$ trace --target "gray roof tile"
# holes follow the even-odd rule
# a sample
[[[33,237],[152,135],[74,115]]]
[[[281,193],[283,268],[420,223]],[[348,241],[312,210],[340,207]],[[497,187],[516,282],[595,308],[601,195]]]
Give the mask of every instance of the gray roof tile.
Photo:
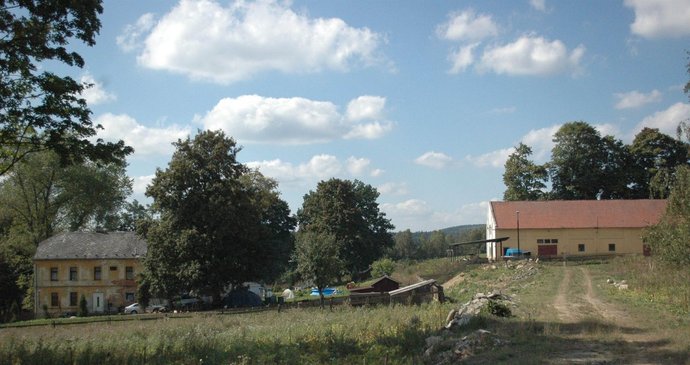
[[[147,251],[147,244],[145,240],[137,236],[135,232],[111,232],[107,233],[85,232],[69,232],[56,235],[41,242],[34,257],[35,260],[59,259],[102,259],[125,258],[143,258]]]

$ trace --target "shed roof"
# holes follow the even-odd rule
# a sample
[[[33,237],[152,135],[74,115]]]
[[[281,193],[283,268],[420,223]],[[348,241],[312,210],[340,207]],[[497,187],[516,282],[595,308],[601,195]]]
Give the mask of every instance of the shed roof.
[[[408,286],[391,291],[388,293],[392,296],[402,293],[429,285],[432,285],[436,283],[436,280],[432,279],[427,279],[429,280],[422,281]]]
[[[495,220],[497,229],[517,229],[517,212],[519,211],[519,224],[521,229],[568,228],[643,228],[657,223],[665,210],[667,202],[666,200],[575,200],[571,201],[491,201],[491,211]]]
[[[86,232],[69,232],[56,235],[41,242],[34,257],[35,260],[61,259],[93,259],[136,258],[142,258],[147,253],[147,245],[146,241],[138,236],[133,232],[112,232],[108,233]]]

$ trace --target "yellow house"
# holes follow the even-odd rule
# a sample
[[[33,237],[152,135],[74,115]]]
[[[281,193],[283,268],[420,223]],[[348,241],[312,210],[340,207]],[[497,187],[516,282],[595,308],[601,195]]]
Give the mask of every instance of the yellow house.
[[[70,232],[56,235],[40,243],[34,256],[35,314],[42,315],[45,306],[50,314],[78,312],[80,297],[85,296],[88,313],[101,313],[117,311],[120,307],[136,302],[137,278],[142,269],[141,259],[146,255],[147,243],[133,232],[116,232],[106,233],[84,232]]]
[[[583,256],[625,254],[649,254],[642,240],[643,229],[658,222],[666,207],[667,200],[580,200],[576,201],[490,201],[486,226],[487,240],[505,237],[510,237],[502,242],[488,242],[486,246],[487,258],[492,261],[502,257],[507,248],[518,248],[524,252],[529,251],[532,256]]]

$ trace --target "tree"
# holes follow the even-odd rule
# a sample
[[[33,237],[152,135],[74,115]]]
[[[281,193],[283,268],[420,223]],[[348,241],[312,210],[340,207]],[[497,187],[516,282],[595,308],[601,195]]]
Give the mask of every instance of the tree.
[[[680,166],[676,172],[676,178],[670,193],[666,210],[658,223],[647,230],[644,235],[644,241],[649,244],[653,253],[663,261],[671,265],[678,267],[687,267],[690,263],[690,167],[686,166]]]
[[[446,255],[446,251],[448,248],[448,244],[446,241],[446,236],[443,232],[436,230],[438,231],[433,231],[429,237],[423,240],[422,240],[420,249],[422,257],[427,258],[433,258],[442,257]]]
[[[548,168],[552,184],[552,198],[565,200],[590,199],[606,199],[617,198],[627,195],[625,188],[620,188],[627,186],[627,181],[609,181],[616,179],[623,179],[628,159],[627,153],[621,142],[609,137],[602,138],[597,130],[585,122],[571,122],[563,125],[556,133],[553,140],[555,144],[552,150],[552,158]]]
[[[148,240],[149,248],[145,261],[145,279],[149,283],[152,293],[169,297],[193,290],[213,295],[215,304],[220,302],[220,297],[229,285],[239,285],[246,281],[262,279],[273,275],[276,261],[287,259],[283,253],[284,246],[275,243],[289,238],[290,220],[287,204],[278,198],[275,182],[249,170],[235,158],[240,149],[232,138],[219,131],[202,131],[194,137],[174,143],[176,150],[166,170],[158,169],[152,183],[147,187],[146,195],[153,198],[152,210],[160,219],[151,219],[136,230]]]
[[[343,260],[346,270],[351,276],[355,276],[360,272],[366,270],[373,261],[379,258],[388,247],[392,246],[393,240],[389,231],[395,228],[380,210],[376,201],[379,195],[375,188],[358,180],[352,181],[333,178],[327,181],[322,181],[318,183],[316,191],[311,191],[305,195],[302,207],[296,212],[300,230],[329,234],[334,236],[341,250],[339,256]]]
[[[544,198],[545,194],[544,190],[546,187],[545,183],[549,177],[545,166],[534,164],[529,158],[532,153],[532,149],[526,145],[522,143],[515,147],[515,151],[510,155],[505,164],[505,171],[503,175],[503,180],[506,187],[504,194],[504,200],[509,201],[534,200],[539,200]]]
[[[635,163],[632,172],[632,182],[631,189],[635,198],[648,198],[653,197],[666,198],[670,191],[670,176],[673,175],[677,166],[688,164],[688,145],[661,132],[657,129],[643,128],[635,137],[630,147],[631,153]]]
[[[61,0],[2,0],[0,4],[0,177],[11,170],[16,163],[33,153],[49,150],[56,152],[63,164],[81,162],[87,159],[108,162],[121,161],[133,151],[121,141],[114,143],[106,143],[101,140],[90,141],[100,126],[92,124],[89,109],[81,95],[85,87],[70,77],[57,75],[46,68],[52,61],[72,67],[82,68],[85,62],[79,54],[66,48],[70,40],[78,40],[92,47],[101,25],[98,16],[103,10],[100,0],[67,1]]]
[[[116,230],[121,231],[136,231],[136,229],[138,222],[147,220],[152,218],[149,208],[141,204],[135,199],[131,202],[125,202],[123,208],[120,212],[117,219],[116,224],[117,225]]]
[[[389,258],[383,258],[372,263],[372,277],[377,278],[377,277],[388,276],[392,274],[395,269],[395,262]]]
[[[412,232],[408,229],[401,232],[396,233],[394,237],[394,245],[390,251],[390,256],[395,259],[409,259],[414,258],[417,254],[417,248],[418,246],[413,238]]]
[[[344,263],[340,257],[341,248],[335,235],[322,231],[304,231],[300,230],[296,235],[296,239],[294,259],[297,263],[297,270],[302,279],[313,284],[318,289],[320,296],[320,302],[322,309],[324,306],[324,300],[323,289],[339,277],[344,267]]]

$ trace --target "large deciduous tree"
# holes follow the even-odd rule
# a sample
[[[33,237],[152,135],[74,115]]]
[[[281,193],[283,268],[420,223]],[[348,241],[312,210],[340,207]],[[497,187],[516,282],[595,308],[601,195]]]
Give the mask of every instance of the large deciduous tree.
[[[144,261],[146,281],[154,294],[170,297],[191,290],[212,294],[217,301],[228,285],[238,285],[246,281],[263,279],[275,274],[273,267],[280,260],[288,261],[284,251],[289,242],[292,226],[287,205],[278,197],[275,182],[249,170],[236,159],[239,149],[233,139],[218,131],[202,131],[194,137],[174,143],[176,150],[166,170],[158,169],[152,183],[147,187],[146,195],[153,198],[152,210],[161,218],[142,224],[137,230],[149,241],[148,254]]]
[[[99,126],[93,124],[90,118],[91,113],[80,93],[89,85],[84,85],[67,76],[61,76],[48,70],[48,61],[57,62],[69,66],[84,67],[84,60],[79,54],[67,48],[69,42],[76,39],[92,47],[101,24],[98,18],[103,9],[100,0],[65,1],[61,0],[0,0],[0,176],[4,175],[18,162],[30,154],[41,151],[51,150],[57,153],[63,164],[83,161],[87,159],[107,162],[122,161],[132,150],[121,141],[114,143],[105,143],[101,140],[91,141]]]
[[[543,165],[537,165],[528,158],[532,153],[532,149],[527,145],[520,143],[512,154],[508,158],[505,164],[505,171],[503,175],[503,181],[506,187],[504,194],[504,200],[508,201],[531,200],[539,200],[545,197],[546,182],[548,178],[548,173],[546,169]]]
[[[298,211],[297,215],[300,231],[315,232],[333,235],[340,249],[339,257],[343,260],[346,269],[349,274],[354,276],[368,268],[370,264],[381,256],[387,248],[393,245],[392,235],[388,232],[395,228],[380,210],[377,201],[379,194],[375,188],[358,180],[352,181],[333,178],[327,181],[322,181],[318,183],[316,191],[311,191],[305,195],[302,207]]]
[[[635,163],[632,172],[632,180],[631,189],[635,198],[666,198],[670,191],[671,176],[675,174],[675,167],[688,164],[688,145],[661,132],[657,129],[643,128],[635,137],[630,147],[631,153]]]
[[[331,233],[324,231],[301,230],[297,233],[296,238],[294,258],[297,263],[297,271],[302,279],[313,284],[318,289],[322,309],[324,302],[323,288],[325,288],[340,276],[344,267],[344,263],[340,256],[341,248],[336,237]]]

